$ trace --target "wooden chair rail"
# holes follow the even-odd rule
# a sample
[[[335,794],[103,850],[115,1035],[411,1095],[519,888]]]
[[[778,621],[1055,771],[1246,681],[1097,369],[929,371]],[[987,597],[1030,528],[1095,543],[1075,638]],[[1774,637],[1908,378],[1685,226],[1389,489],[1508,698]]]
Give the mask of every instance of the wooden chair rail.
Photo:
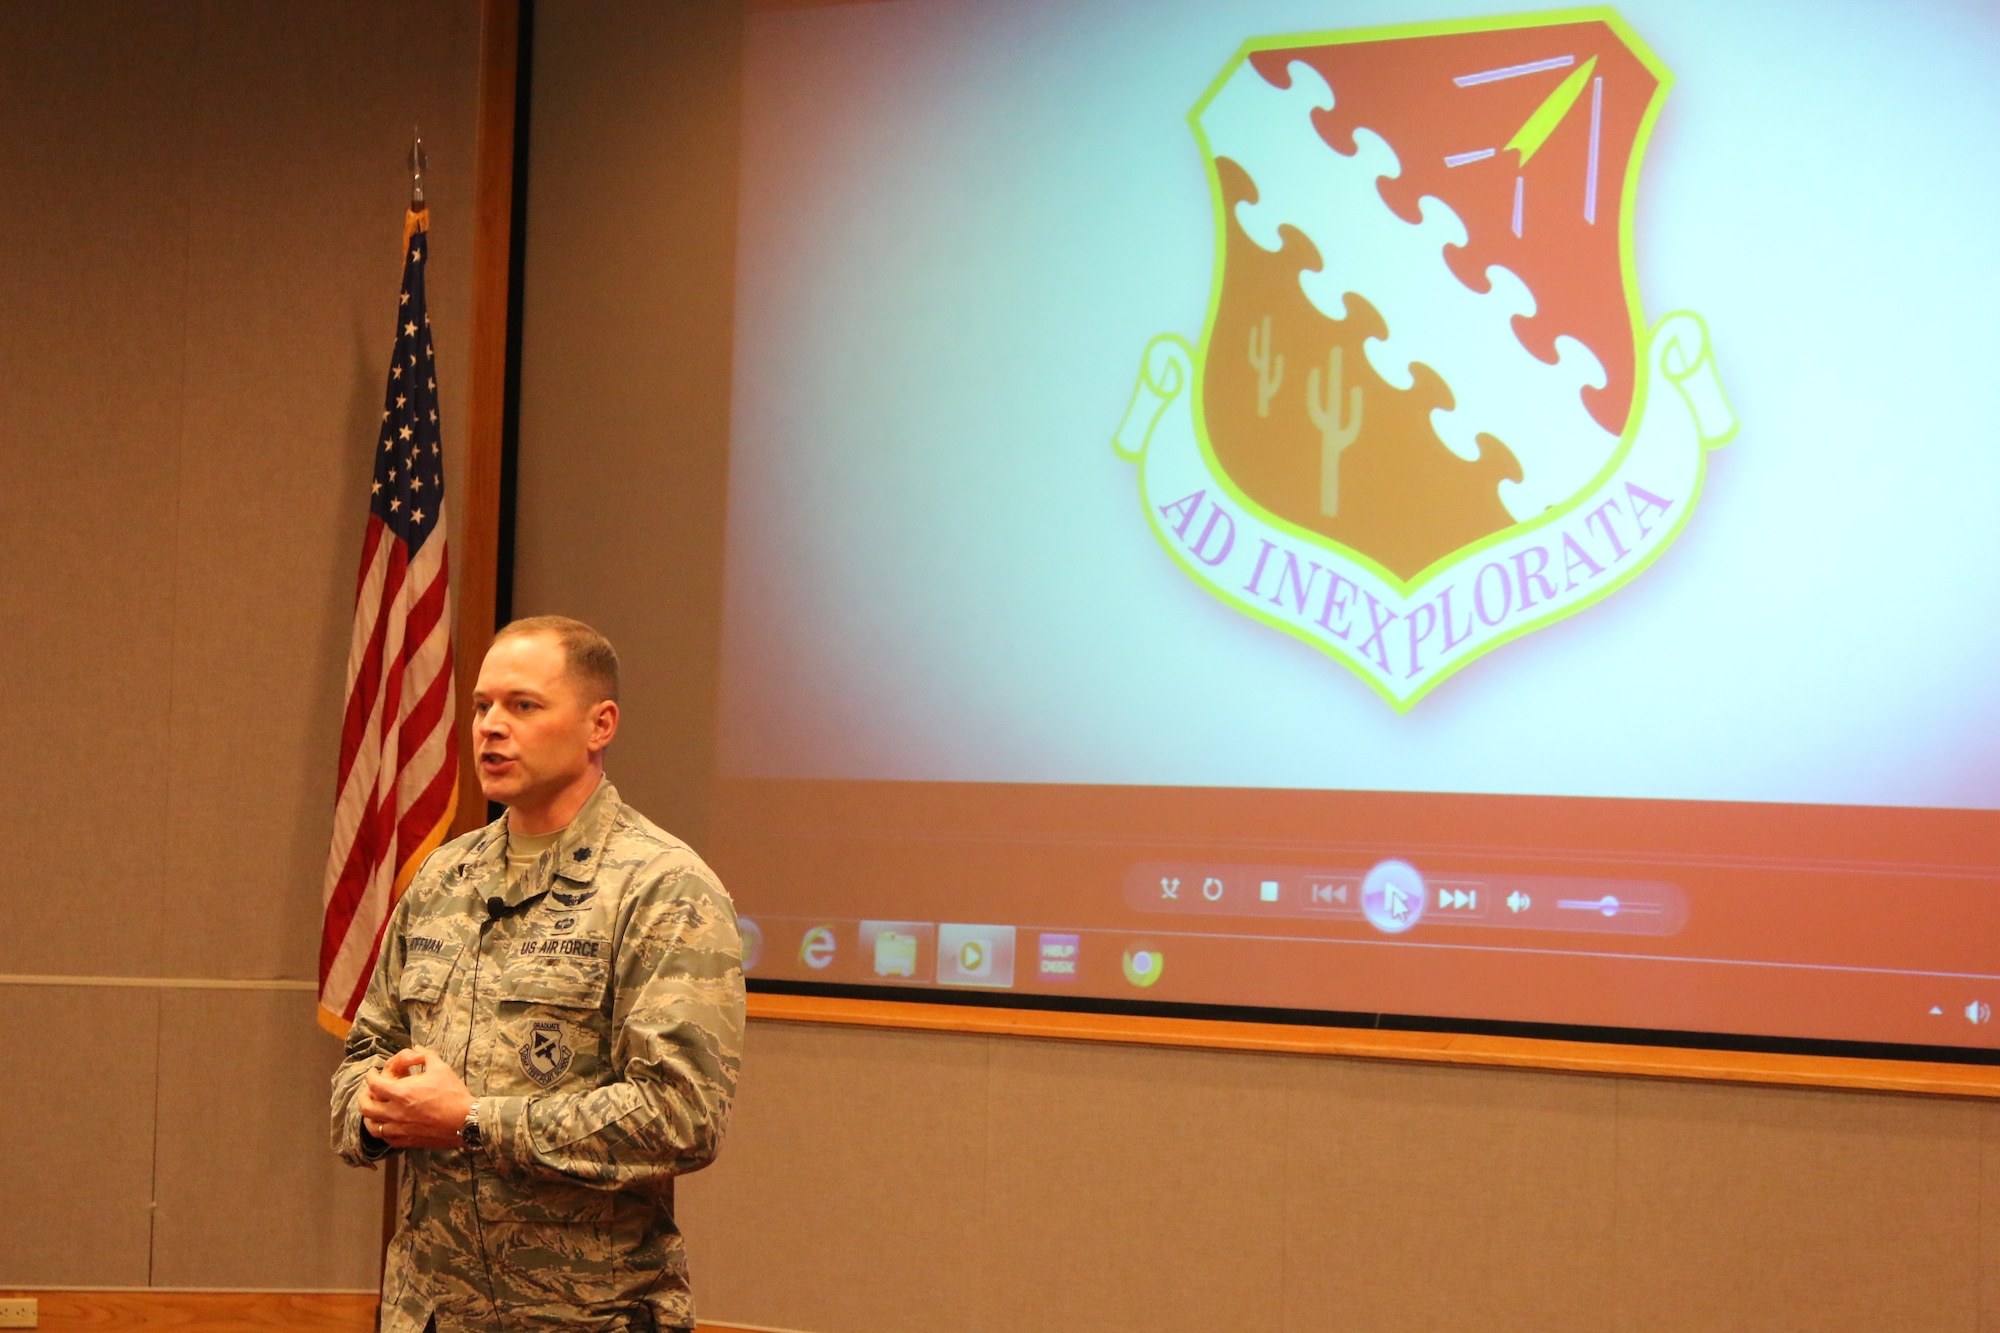
[[[45,1331],[159,1329],[187,1333],[267,1333],[282,1329],[290,1333],[374,1333],[377,1296],[369,1293],[330,1292],[174,1291],[138,1289],[118,1290],[0,1289],[0,1298],[32,1298],[38,1301],[39,1328]],[[703,1323],[696,1333],[740,1333],[733,1326]]]
[[[1544,1069],[1562,1072],[1787,1085],[1963,1097],[2000,1098],[2000,1068],[1942,1063],[1671,1048],[1525,1038],[1352,1029],[1229,1021],[1075,1013],[752,993],[748,1012],[754,1020],[953,1032],[1033,1038]]]

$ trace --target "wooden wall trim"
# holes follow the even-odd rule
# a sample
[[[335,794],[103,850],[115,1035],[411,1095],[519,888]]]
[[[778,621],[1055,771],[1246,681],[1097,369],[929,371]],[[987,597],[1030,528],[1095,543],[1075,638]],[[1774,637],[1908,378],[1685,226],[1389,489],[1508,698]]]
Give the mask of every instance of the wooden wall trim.
[[[1941,1063],[1668,1048],[1554,1040],[1060,1012],[751,993],[748,1009],[751,1019],[1051,1039],[1528,1068],[1565,1072],[1780,1085],[2000,1099],[2000,1068]]]
[[[470,349],[470,390],[467,408],[464,481],[461,493],[463,531],[456,557],[455,679],[460,737],[467,737],[472,693],[483,653],[495,626],[505,404],[519,14],[519,0],[482,0]],[[460,805],[450,833],[455,836],[487,822],[471,745],[460,744]]]
[[[377,1296],[359,1293],[124,1291],[109,1290],[12,1288],[0,1291],[0,1296],[31,1298],[37,1300],[40,1329],[173,1329],[183,1333],[263,1333],[267,1330],[291,1330],[295,1333],[373,1333]]]
[[[0,986],[114,988],[138,989],[296,991],[318,994],[319,982],[305,980],[184,977],[95,976],[68,974],[0,974]]]
[[[49,1289],[29,1287],[0,1288],[0,1298],[32,1298],[38,1301],[39,1327],[46,1329],[98,1328],[107,1329],[174,1329],[181,1333],[263,1333],[268,1330],[290,1330],[294,1333],[373,1333],[377,1298],[374,1293],[243,1291],[187,1291],[152,1289]],[[738,1326],[702,1323],[697,1333],[737,1333]]]

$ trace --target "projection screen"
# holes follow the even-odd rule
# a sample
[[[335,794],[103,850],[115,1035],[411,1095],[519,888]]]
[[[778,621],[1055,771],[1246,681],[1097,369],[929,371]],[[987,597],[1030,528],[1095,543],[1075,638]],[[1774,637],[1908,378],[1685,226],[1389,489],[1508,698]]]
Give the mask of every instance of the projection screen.
[[[2000,435],[1984,407],[1996,370],[2000,18],[1989,4],[1650,3],[1521,14],[1434,3],[906,0],[756,10],[745,18],[726,542],[711,856],[739,899],[753,984],[877,988],[1054,1005],[1212,1006],[1311,1015],[1953,1048],[1968,1060],[1993,1050],[2000,989]]]

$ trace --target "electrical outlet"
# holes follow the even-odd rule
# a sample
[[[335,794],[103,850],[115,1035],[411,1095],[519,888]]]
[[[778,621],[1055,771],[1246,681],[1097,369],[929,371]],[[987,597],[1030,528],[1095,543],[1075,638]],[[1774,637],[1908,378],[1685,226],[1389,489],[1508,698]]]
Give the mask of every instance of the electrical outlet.
[[[7,1298],[0,1300],[0,1328],[23,1328],[32,1329],[38,1327],[38,1298]]]

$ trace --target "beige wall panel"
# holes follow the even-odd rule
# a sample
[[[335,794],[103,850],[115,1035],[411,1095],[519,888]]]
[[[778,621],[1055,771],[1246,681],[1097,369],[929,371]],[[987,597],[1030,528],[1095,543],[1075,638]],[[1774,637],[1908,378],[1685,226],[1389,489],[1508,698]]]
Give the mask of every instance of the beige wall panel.
[[[744,1080],[726,1148],[715,1166],[680,1183],[677,1215],[688,1242],[699,1309],[704,1319],[835,1333],[918,1333],[981,1327],[981,1203],[990,1171],[986,1154],[987,1040],[973,1037],[758,1023],[749,1032]]]
[[[987,1289],[978,1321],[935,1311],[930,1325],[1005,1330],[1054,1327],[1160,1333],[1170,1330],[1276,1329],[1282,1321],[1287,1098],[1299,1072],[1298,1062],[1280,1057],[996,1039],[992,1053],[983,1256]]]
[[[1449,1328],[1556,1331],[1603,1329],[1611,1292],[1616,1083],[1594,1078],[1355,1061],[1306,1061],[1282,1136],[1287,1150],[1286,1328],[1378,1333]]]
[[[165,1287],[368,1288],[374,1286],[380,1233],[381,1173],[347,1167],[327,1149],[329,1080],[341,1046],[314,1025],[313,997],[303,991],[168,991],[162,996],[156,1223],[152,1282]]]
[[[186,274],[186,88],[194,27],[175,5],[102,5],[83,22],[73,6],[10,5],[0,38],[0,311],[0,621],[0,690],[10,702],[8,762],[0,765],[0,804],[11,839],[62,847],[29,878],[20,857],[0,873],[0,901],[11,927],[0,938],[0,972],[150,974],[157,969],[163,862],[156,836],[76,838],[75,828],[91,812],[112,808],[144,829],[167,805],[174,530]]]
[[[698,847],[705,832],[705,787],[712,748],[731,358],[740,21],[736,3],[667,4],[629,2],[541,6],[537,11],[529,224],[531,254],[524,305],[515,615],[562,612],[592,621],[619,645],[624,679],[624,738],[610,765],[624,797]],[[662,547],[671,552],[671,568],[653,563]]]
[[[7,1089],[0,1102],[0,1241],[0,1285],[143,1285],[148,1281],[158,1006],[156,991],[130,988],[8,986],[0,989],[0,1057],[7,1069]]]
[[[313,977],[357,564],[397,302],[401,223],[409,182],[404,163],[414,125],[423,126],[433,168],[426,185],[434,213],[436,266],[429,285],[443,423],[456,481],[467,397],[478,33],[477,0],[286,5],[237,0],[204,5],[195,94],[186,423],[179,516],[171,854],[173,893],[187,910],[167,944],[170,972],[236,977]]]
[[[1950,1100],[1636,1081],[1621,1085],[1617,1208],[1618,1326],[1622,1330],[1685,1330],[1702,1333],[1783,1328],[1911,1333],[1976,1328],[1979,1279],[1981,1105]]]

